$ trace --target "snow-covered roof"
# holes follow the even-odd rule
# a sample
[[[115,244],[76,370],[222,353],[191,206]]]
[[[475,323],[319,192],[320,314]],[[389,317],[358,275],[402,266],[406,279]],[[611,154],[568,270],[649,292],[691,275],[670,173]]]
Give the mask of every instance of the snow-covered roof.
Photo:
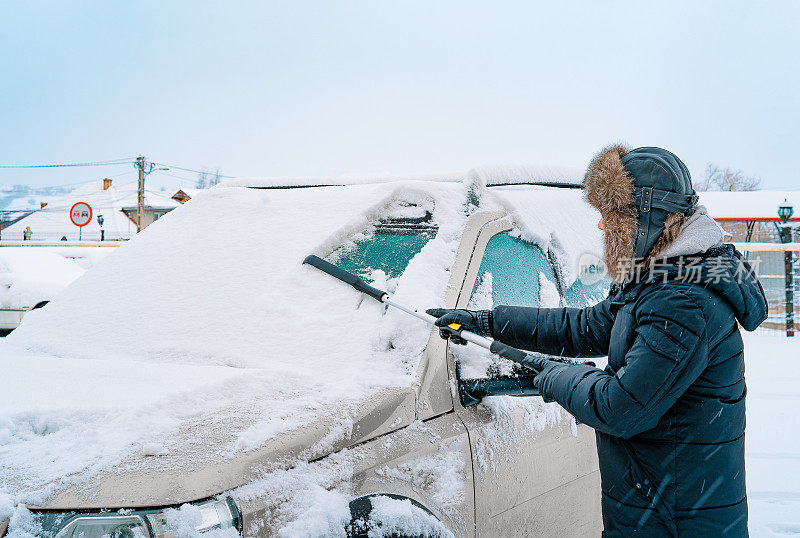
[[[183,187],[175,191],[172,195],[173,199],[177,194],[181,192],[185,194],[191,198],[195,198],[198,195],[208,189],[203,189]]]
[[[699,192],[699,203],[706,206],[710,215],[715,219],[719,221],[772,220],[779,220],[777,209],[786,200],[794,206],[794,216],[789,220],[800,221],[800,191],[764,190],[758,191],[739,191],[735,192],[717,191]]]
[[[105,240],[116,240],[129,238],[136,233],[136,225],[122,212],[122,208],[133,208],[137,207],[138,187],[136,183],[119,185],[113,184],[104,191],[102,180],[83,185],[68,194],[41,200],[48,205],[2,230],[2,239],[7,240],[22,240],[25,228],[30,227],[33,233],[33,240],[56,241],[65,235],[68,240],[99,240],[101,236],[97,216],[104,215]],[[179,202],[171,198],[172,193],[145,189],[145,206],[157,209],[170,209],[180,206]],[[77,202],[87,202],[92,208],[92,220],[80,231],[69,219],[69,209]]]
[[[0,370],[16,381],[4,388],[4,405],[0,407],[0,425],[8,430],[0,459],[0,484],[14,492],[15,498],[36,503],[52,492],[52,485],[89,484],[100,472],[139,460],[143,445],[167,443],[178,429],[189,424],[226,424],[214,433],[220,452],[209,452],[215,459],[258,447],[280,433],[311,423],[323,412],[346,413],[347,406],[392,387],[411,387],[430,329],[425,323],[369,300],[301,263],[307,254],[326,256],[385,216],[407,216],[409,202],[430,213],[438,231],[391,286],[395,300],[421,308],[441,305],[469,208],[468,200],[478,200],[482,209],[504,208],[514,214],[522,233],[553,250],[563,265],[590,247],[594,231],[581,238],[578,228],[596,224],[577,190],[518,186],[487,188],[469,181],[364,182],[358,185],[268,190],[235,187],[252,183],[227,182],[206,191],[177,211],[172,211],[115,250],[114,254],[70,285],[44,309],[28,313],[21,326],[0,344]],[[186,454],[185,464],[201,465],[198,453]],[[52,424],[52,434],[40,435],[41,424]],[[347,416],[340,417],[344,424],[336,435],[347,435]]]
[[[2,208],[5,211],[21,211],[34,210],[38,209],[40,205],[38,199],[33,197],[20,197],[12,199],[6,206]]]

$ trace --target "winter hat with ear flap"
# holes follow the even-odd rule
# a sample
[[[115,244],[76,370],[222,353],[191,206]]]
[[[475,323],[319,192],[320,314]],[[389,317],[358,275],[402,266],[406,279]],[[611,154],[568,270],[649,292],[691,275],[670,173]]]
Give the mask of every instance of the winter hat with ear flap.
[[[617,283],[625,282],[631,274],[634,264],[650,262],[676,238],[687,217],[693,213],[697,204],[697,196],[692,187],[690,174],[686,166],[677,156],[666,150],[654,147],[644,147],[631,150],[621,145],[613,145],[604,149],[594,157],[589,166],[583,182],[586,200],[601,213],[605,224],[605,260],[610,277]]]

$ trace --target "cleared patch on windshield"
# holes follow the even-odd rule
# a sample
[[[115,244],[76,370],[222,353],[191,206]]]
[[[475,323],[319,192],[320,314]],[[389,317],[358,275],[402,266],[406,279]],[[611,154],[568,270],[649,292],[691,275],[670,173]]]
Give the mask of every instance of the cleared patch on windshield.
[[[391,210],[387,216],[371,226],[366,232],[352,237],[350,241],[325,258],[332,263],[369,281],[374,281],[374,271],[381,271],[388,279],[400,277],[409,263],[436,234],[439,227],[433,222],[431,209],[422,204],[407,202],[398,202]]]

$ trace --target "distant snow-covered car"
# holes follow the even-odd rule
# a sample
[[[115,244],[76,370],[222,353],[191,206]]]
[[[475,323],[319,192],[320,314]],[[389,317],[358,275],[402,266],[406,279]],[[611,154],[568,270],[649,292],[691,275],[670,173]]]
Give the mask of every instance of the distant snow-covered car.
[[[587,252],[597,252],[600,241],[593,214],[576,189],[518,184],[527,180],[496,170],[434,180],[363,180],[362,184],[288,188],[265,181],[240,180],[224,183],[160,219],[66,291],[0,344],[0,370],[9,378],[0,410],[0,518],[13,536],[368,536],[597,536],[601,531],[599,473],[593,432],[554,404],[537,397],[492,396],[486,381],[515,380],[528,387],[530,378],[507,362],[473,347],[450,346],[423,322],[384,306],[302,263],[307,254],[316,254],[389,290],[398,301],[418,307],[490,307],[497,304],[582,306],[601,298],[603,281],[581,279],[579,265]]]
[[[73,261],[38,247],[1,247],[0,252],[0,331],[7,332],[17,328],[28,311],[42,307],[69,284],[86,271]]]

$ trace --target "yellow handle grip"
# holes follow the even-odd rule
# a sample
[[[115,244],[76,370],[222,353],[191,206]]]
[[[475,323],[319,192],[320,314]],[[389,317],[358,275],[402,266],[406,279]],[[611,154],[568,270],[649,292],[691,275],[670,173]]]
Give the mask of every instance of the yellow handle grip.
[[[462,325],[457,323],[451,323],[453,324],[449,324],[448,327],[454,330],[460,330],[460,329]]]

